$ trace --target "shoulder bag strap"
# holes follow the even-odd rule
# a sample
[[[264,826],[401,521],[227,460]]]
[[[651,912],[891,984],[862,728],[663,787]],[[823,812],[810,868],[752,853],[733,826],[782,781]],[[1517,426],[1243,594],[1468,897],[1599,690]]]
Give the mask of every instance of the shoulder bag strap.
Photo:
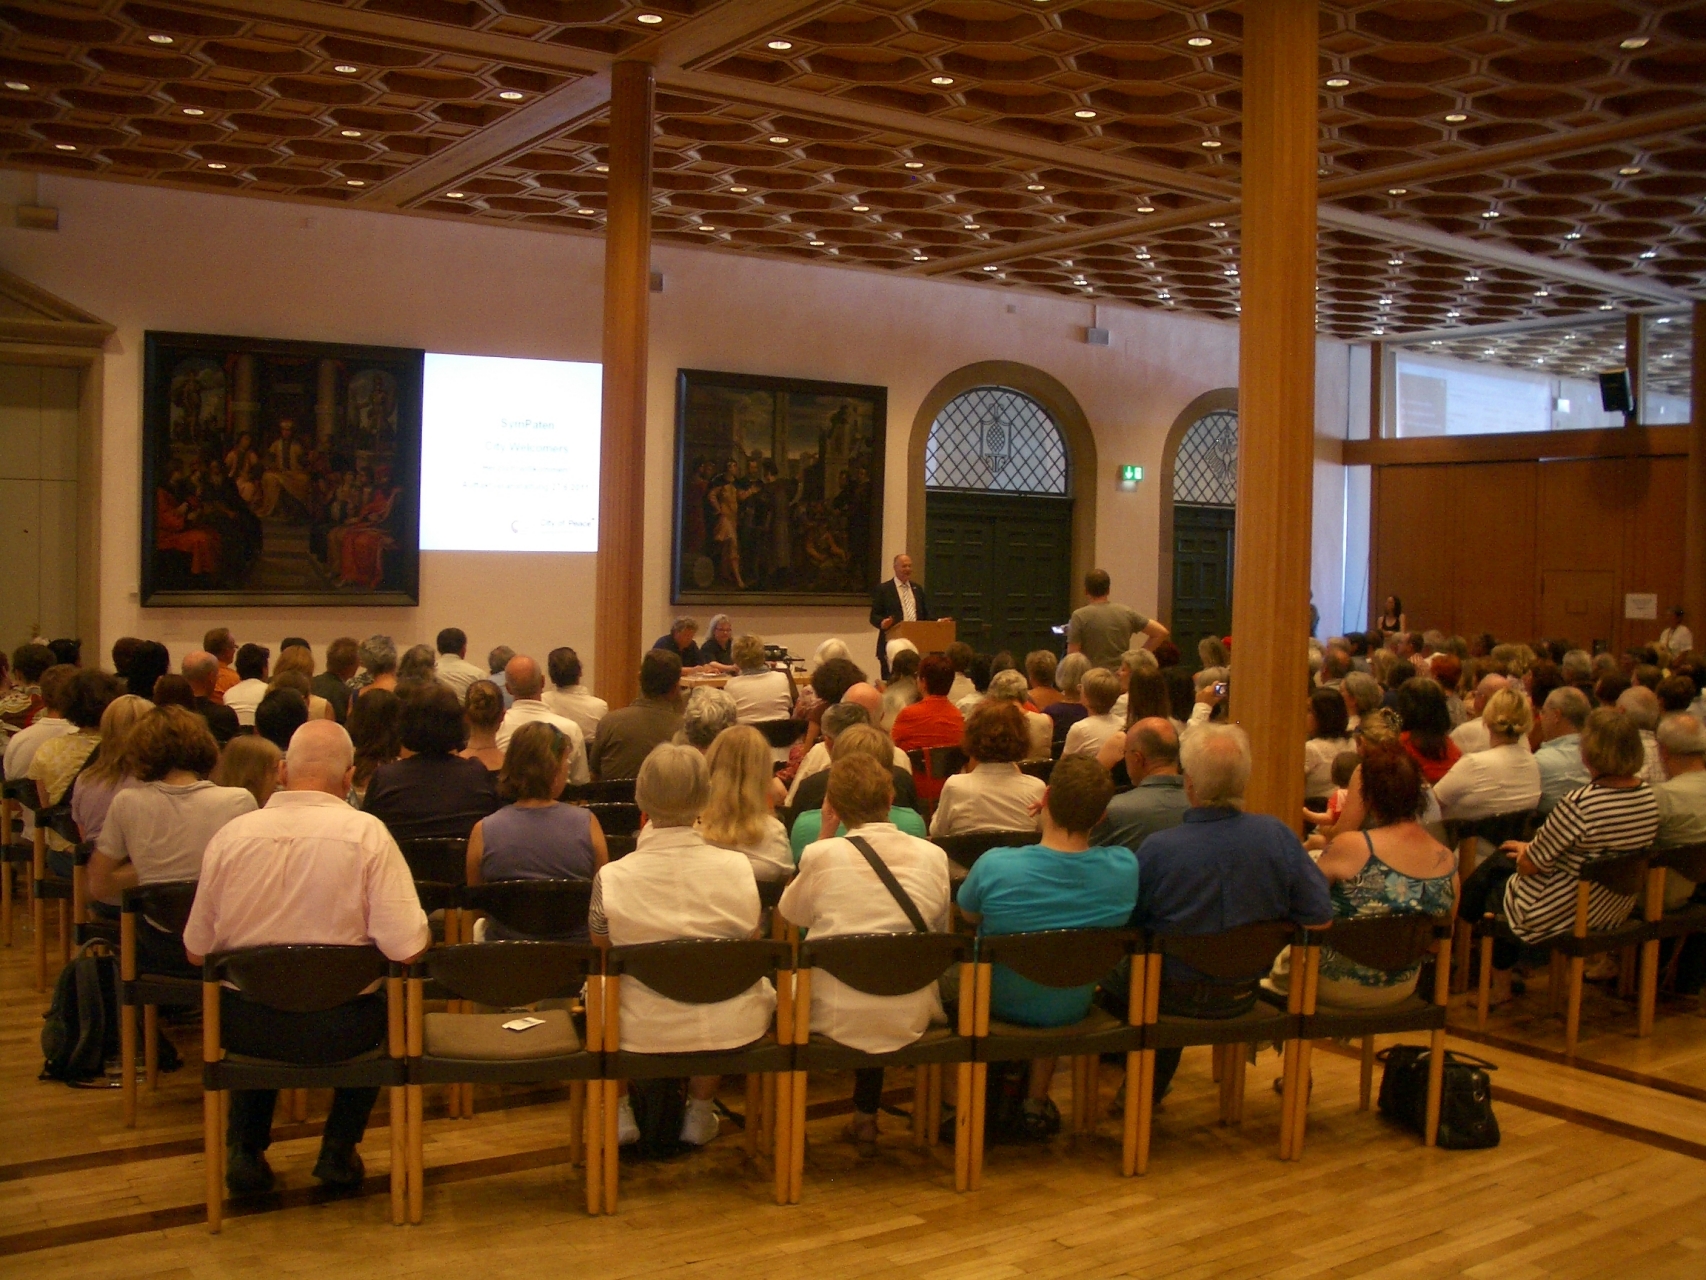
[[[930,932],[915,903],[865,838],[850,834],[846,838],[863,856],[910,921],[917,933]]]

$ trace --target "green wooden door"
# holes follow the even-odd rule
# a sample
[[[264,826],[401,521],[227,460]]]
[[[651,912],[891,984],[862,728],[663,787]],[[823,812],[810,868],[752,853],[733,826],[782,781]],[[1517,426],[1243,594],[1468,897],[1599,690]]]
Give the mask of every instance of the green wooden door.
[[[1199,666],[1197,644],[1206,635],[1227,636],[1231,628],[1233,559],[1235,531],[1235,509],[1225,506],[1179,504],[1174,507],[1174,581],[1172,633],[1186,667],[1195,671]]]
[[[936,616],[956,619],[958,637],[984,654],[1008,650],[1022,663],[1025,653],[1042,647],[1059,653],[1062,641],[1050,629],[1065,622],[1070,614],[1072,499],[930,489],[926,499],[926,584]]]

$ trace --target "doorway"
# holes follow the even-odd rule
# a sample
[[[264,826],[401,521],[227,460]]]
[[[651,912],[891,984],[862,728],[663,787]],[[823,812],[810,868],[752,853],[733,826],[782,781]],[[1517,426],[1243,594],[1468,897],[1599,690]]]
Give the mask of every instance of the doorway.
[[[1198,644],[1206,636],[1224,637],[1231,632],[1233,576],[1236,533],[1238,418],[1234,400],[1223,407],[1211,407],[1199,399],[1174,431],[1176,444],[1165,462],[1163,477],[1169,488],[1164,499],[1163,522],[1164,586],[1170,589],[1167,622],[1186,669],[1199,669]],[[1210,393],[1213,398],[1236,393]]]
[[[0,363],[0,642],[7,652],[36,636],[69,637],[78,636],[78,469],[81,371],[74,367]]]

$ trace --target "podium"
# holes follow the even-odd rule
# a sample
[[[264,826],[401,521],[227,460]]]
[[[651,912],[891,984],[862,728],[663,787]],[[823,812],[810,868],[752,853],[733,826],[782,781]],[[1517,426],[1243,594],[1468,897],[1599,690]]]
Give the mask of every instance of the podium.
[[[952,618],[932,621],[898,622],[885,633],[885,643],[897,639],[906,639],[915,645],[921,655],[944,652],[956,639],[956,625]]]

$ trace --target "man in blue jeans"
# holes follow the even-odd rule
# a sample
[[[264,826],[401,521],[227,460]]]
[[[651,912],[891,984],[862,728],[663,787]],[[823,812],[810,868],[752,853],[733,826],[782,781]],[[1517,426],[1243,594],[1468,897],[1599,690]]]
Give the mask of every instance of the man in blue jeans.
[[[1088,833],[1101,820],[1115,791],[1107,770],[1089,756],[1067,757],[1055,764],[1043,802],[1041,843],[1024,847],[992,849],[979,858],[958,891],[959,912],[983,934],[994,936],[1061,929],[1117,928],[1127,924],[1138,897],[1138,863],[1131,851],[1121,846],[1091,847]],[[1043,987],[997,964],[992,975],[991,1002],[993,1018],[1030,1027],[1066,1027],[1086,1017],[1096,985],[1065,989]],[[1044,1137],[1059,1128],[1058,1112],[1048,1095],[1056,1059],[1049,1057],[1032,1061],[1023,1117],[1026,1136]]]
[[[1288,920],[1309,927],[1325,927],[1334,917],[1326,879],[1313,864],[1296,834],[1277,818],[1241,812],[1253,761],[1248,736],[1239,726],[1205,724],[1186,736],[1181,753],[1189,808],[1178,826],[1146,837],[1137,852],[1142,888],[1133,923],[1165,934],[1212,934],[1263,921]],[[1159,1011],[1178,1016],[1235,1018],[1255,1006],[1261,972],[1230,982],[1217,980],[1169,956],[1163,970]],[[1154,1098],[1165,1095],[1181,1058],[1180,1049],[1160,1049],[1156,1054]]]

